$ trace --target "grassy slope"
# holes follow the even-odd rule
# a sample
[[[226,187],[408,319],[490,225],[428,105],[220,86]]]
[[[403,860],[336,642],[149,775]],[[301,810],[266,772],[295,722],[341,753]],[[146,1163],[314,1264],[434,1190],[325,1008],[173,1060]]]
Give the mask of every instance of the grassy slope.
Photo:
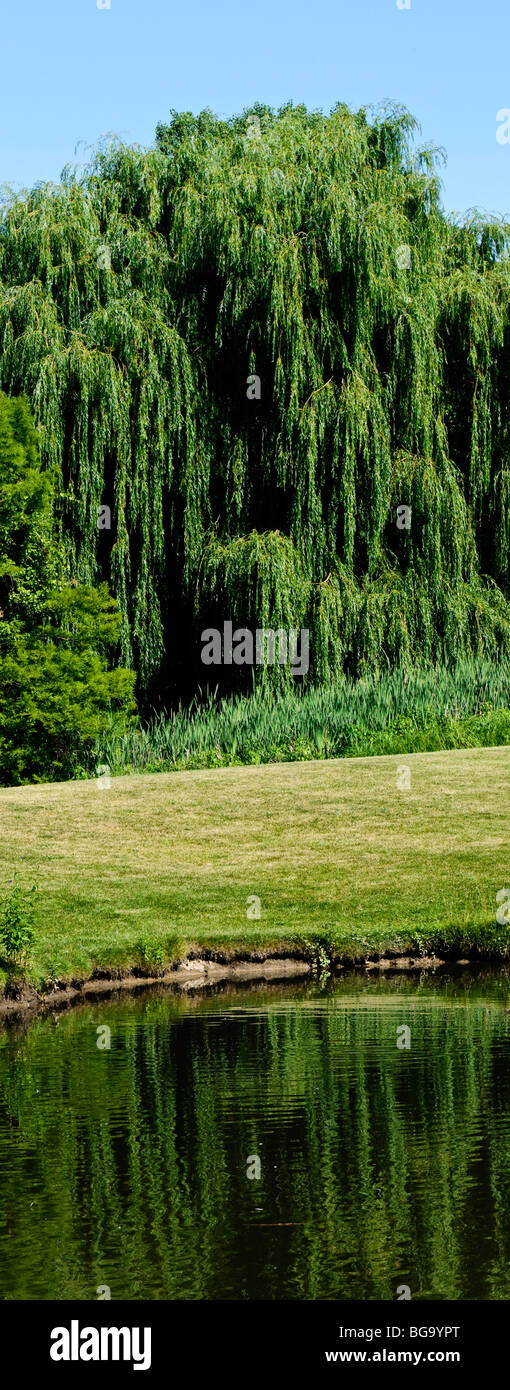
[[[354,956],[389,947],[439,948],[444,941],[455,943],[460,954],[477,944],[509,951],[510,927],[496,925],[496,891],[510,885],[510,747],[229,769],[113,779],[109,790],[100,790],[94,781],[1,790],[0,882],[3,889],[15,868],[26,883],[38,882],[38,939],[31,976],[36,982],[48,975],[88,974],[97,966],[137,963],[137,942],[142,938],[161,944],[167,961],[191,945],[215,948],[297,944],[322,938]],[[261,920],[246,920],[246,897],[254,893],[261,898]],[[411,769],[411,790],[397,790],[397,766],[405,761]]]

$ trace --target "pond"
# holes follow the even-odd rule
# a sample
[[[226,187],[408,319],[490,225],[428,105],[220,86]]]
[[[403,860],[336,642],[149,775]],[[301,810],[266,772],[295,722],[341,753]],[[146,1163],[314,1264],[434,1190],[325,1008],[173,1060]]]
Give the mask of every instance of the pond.
[[[510,1015],[510,972],[462,967],[427,974],[353,972],[332,980],[173,994],[164,988],[115,997],[1,1029],[0,1043],[0,1297],[9,1299],[300,1300],[504,1300],[510,1297]]]

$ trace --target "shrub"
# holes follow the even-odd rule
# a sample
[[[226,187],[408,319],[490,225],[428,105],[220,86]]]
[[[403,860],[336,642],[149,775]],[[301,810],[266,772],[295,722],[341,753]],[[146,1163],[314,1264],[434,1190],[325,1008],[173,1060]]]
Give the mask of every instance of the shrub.
[[[137,945],[137,952],[143,968],[152,973],[156,973],[160,970],[164,963],[164,954],[161,945],[157,942],[143,938]]]
[[[34,895],[37,891],[35,884],[29,889],[24,889],[17,882],[4,902],[0,924],[0,948],[7,963],[22,967],[26,965],[35,934],[34,921]]]
[[[129,728],[134,716],[134,674],[114,664],[120,635],[121,614],[105,583],[94,588],[70,578],[53,515],[54,498],[52,473],[41,469],[37,433],[25,398],[10,399],[0,390],[0,785],[71,776],[97,737],[114,723],[119,733]]]

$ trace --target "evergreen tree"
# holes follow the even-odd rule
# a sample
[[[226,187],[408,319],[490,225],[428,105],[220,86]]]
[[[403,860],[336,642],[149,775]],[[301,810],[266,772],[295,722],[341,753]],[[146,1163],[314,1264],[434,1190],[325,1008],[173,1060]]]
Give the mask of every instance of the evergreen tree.
[[[105,584],[96,589],[66,581],[63,546],[55,539],[52,509],[52,477],[41,470],[37,435],[27,401],[22,397],[10,400],[0,392],[0,780],[7,783],[66,775],[111,720],[121,729],[132,711],[133,674],[123,669],[108,670],[108,654],[118,643],[120,624],[118,609]]]

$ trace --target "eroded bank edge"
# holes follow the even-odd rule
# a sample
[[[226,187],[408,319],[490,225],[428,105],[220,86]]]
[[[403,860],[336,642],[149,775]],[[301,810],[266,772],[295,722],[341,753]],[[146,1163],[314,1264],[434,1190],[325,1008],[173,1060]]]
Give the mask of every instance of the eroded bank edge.
[[[17,1014],[34,1015],[71,1006],[82,999],[90,1000],[122,991],[134,991],[153,986],[164,986],[181,993],[222,982],[260,982],[293,979],[305,976],[333,975],[345,969],[365,971],[431,971],[446,967],[482,964],[480,953],[475,951],[460,958],[454,954],[421,956],[415,952],[396,951],[372,952],[356,958],[346,955],[333,956],[325,969],[318,971],[317,964],[301,951],[290,952],[264,951],[213,952],[193,953],[156,973],[139,969],[95,970],[89,978],[61,980],[50,990],[38,990],[30,985],[20,983],[0,993],[0,1019]],[[507,964],[499,953],[492,956],[484,954],[483,963],[503,966]]]

